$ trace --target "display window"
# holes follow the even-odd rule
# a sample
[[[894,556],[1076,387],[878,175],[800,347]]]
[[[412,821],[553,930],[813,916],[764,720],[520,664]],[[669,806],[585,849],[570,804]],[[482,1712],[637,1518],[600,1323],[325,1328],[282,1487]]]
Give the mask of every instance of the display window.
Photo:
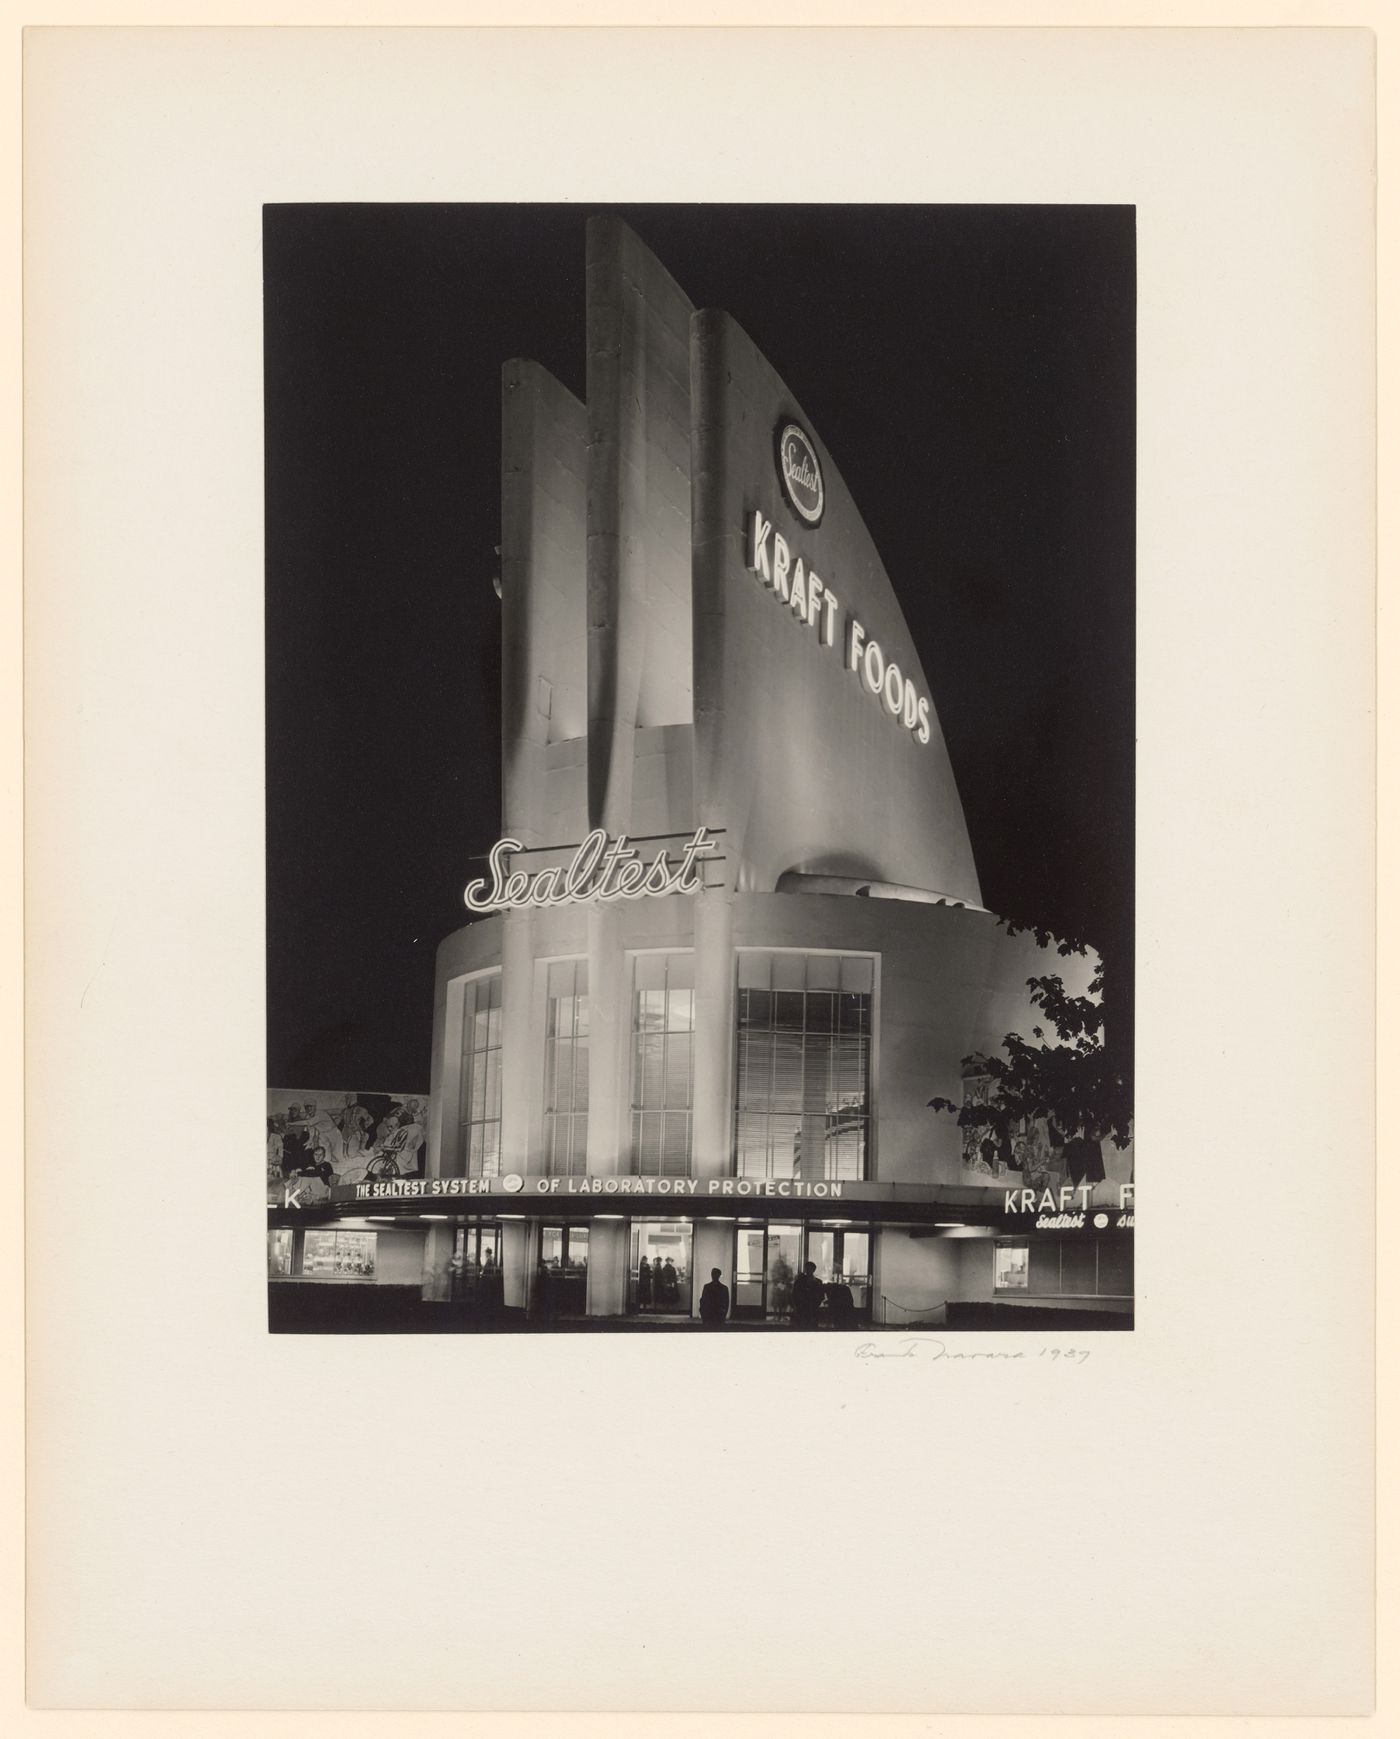
[[[286,1278],[292,1275],[294,1231],[290,1228],[268,1230],[268,1275],[273,1278]]]
[[[309,1229],[303,1234],[302,1277],[347,1280],[373,1279],[376,1271],[377,1233],[364,1231]]]
[[[998,1243],[993,1250],[993,1293],[1043,1298],[1130,1298],[1133,1294],[1133,1242],[1130,1234],[1116,1236],[1063,1238],[1045,1237],[1014,1243]]]
[[[1029,1282],[1029,1248],[1025,1245],[998,1245],[993,1250],[993,1278],[995,1291],[1027,1291]]]
[[[628,1284],[628,1309],[635,1314],[690,1315],[692,1306],[692,1227],[688,1222],[666,1221],[662,1222],[634,1222],[630,1229],[630,1260]]]

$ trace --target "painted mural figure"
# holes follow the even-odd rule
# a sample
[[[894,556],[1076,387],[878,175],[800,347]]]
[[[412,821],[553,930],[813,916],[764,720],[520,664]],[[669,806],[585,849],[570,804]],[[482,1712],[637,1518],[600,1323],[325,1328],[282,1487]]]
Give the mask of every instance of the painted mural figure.
[[[268,1131],[267,1136],[266,1175],[269,1182],[279,1179],[283,1174],[283,1163],[285,1118],[278,1116],[271,1116],[267,1119]]]
[[[332,1116],[340,1130],[343,1155],[346,1159],[357,1157],[369,1146],[374,1120],[368,1109],[358,1103],[353,1093],[347,1093],[344,1097],[344,1108]]]

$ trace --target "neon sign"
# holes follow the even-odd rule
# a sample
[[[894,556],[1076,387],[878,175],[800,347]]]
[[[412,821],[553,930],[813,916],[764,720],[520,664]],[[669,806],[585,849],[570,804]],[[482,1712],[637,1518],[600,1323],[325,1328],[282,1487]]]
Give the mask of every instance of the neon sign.
[[[533,874],[509,868],[512,855],[527,850],[520,841],[507,837],[498,841],[489,854],[490,882],[483,878],[467,884],[463,901],[472,912],[485,913],[509,908],[550,907],[588,900],[610,901],[699,892],[703,886],[698,861],[717,851],[717,841],[702,825],[688,841],[675,868],[665,848],[647,865],[624,834],[610,841],[604,829],[595,829],[580,843],[568,865],[552,865]]]
[[[746,550],[746,564],[777,600],[788,607],[802,626],[816,628],[819,644],[830,647],[835,641],[840,600],[832,589],[792,548],[770,520],[756,509],[751,514]],[[883,703],[886,710],[924,746],[931,738],[930,702],[892,659],[887,661],[879,642],[869,638],[859,619],[847,612],[845,668],[858,673],[862,686]]]

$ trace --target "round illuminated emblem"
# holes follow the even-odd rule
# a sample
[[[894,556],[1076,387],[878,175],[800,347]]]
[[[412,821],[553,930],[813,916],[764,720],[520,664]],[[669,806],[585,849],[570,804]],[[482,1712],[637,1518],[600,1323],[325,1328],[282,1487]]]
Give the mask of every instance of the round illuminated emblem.
[[[504,1175],[501,1181],[502,1189],[508,1193],[516,1193],[523,1189],[524,1183],[523,1177],[518,1174],[510,1173]]]
[[[824,489],[820,465],[814,445],[804,431],[796,423],[787,423],[780,426],[777,439],[778,466],[785,493],[794,510],[807,525],[816,526],[821,520],[824,508]]]
[[[1095,1214],[1093,1223],[1095,1227],[1101,1229],[1107,1227],[1109,1217],[1106,1213],[1100,1212]]]

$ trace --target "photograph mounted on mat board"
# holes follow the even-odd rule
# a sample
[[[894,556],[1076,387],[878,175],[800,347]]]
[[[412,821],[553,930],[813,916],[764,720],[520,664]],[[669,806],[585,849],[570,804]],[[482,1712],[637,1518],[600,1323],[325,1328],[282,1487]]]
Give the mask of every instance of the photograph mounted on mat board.
[[[387,1119],[372,1095],[282,1093],[269,1104],[269,1277],[280,1331],[1131,1328],[1135,226],[1132,207],[272,206],[264,208],[267,591],[268,1068],[273,1079],[431,1079]],[[393,1264],[339,1255],[335,1229],[395,1240]],[[1064,1211],[1028,1213],[1023,1188]],[[1013,1233],[1033,1259],[1006,1266]]]

